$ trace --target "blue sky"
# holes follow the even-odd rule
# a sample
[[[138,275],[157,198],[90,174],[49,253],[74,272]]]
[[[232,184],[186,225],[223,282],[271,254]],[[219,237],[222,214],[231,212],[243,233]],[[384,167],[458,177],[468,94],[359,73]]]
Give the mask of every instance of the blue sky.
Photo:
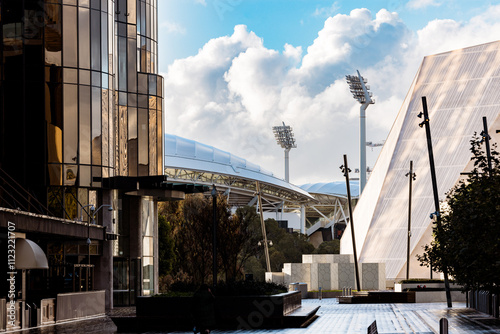
[[[165,128],[167,132],[202,142],[233,153],[283,177],[283,152],[274,141],[271,128],[283,121],[293,127],[299,146],[290,153],[290,176],[292,183],[324,182],[343,179],[338,167],[342,162],[342,155],[347,153],[352,166],[358,166],[358,127],[359,107],[350,95],[344,76],[359,70],[368,80],[377,103],[367,110],[367,141],[380,142],[386,138],[398,111],[424,56],[497,40],[500,35],[500,1],[411,0],[407,1],[247,0],[159,0],[159,69],[165,80]],[[368,149],[368,163],[371,167],[375,164],[380,148]]]
[[[311,44],[324,24],[325,18],[338,14],[349,14],[354,8],[366,8],[375,13],[384,8],[390,11],[396,11],[407,27],[414,31],[421,29],[434,19],[452,19],[456,21],[466,20],[483,11],[496,1],[471,0],[467,1],[435,1],[419,0],[423,8],[411,8],[406,1],[391,0],[349,1],[314,0],[168,0],[159,0],[160,49],[161,61],[159,67],[163,70],[176,59],[193,55],[210,39],[231,34],[235,25],[243,24],[263,38],[265,47],[280,51],[286,43],[296,46],[306,47]]]

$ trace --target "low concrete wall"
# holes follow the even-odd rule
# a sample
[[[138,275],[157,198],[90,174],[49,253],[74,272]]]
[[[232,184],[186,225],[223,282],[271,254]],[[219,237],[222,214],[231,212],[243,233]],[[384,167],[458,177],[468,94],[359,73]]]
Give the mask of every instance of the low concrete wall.
[[[101,315],[105,315],[105,290],[93,291],[72,293],[58,294],[56,300],[56,323],[82,318]]]
[[[416,303],[424,303],[443,302],[447,302],[446,295],[446,291],[427,291],[423,290],[421,291],[415,291],[415,299]],[[450,291],[451,295],[452,302],[466,302],[466,294],[460,291]]]
[[[343,295],[342,292],[343,291],[326,291],[321,293],[321,298],[337,298]],[[320,295],[320,293],[317,291],[309,291],[307,295],[307,298],[310,299],[319,299]]]

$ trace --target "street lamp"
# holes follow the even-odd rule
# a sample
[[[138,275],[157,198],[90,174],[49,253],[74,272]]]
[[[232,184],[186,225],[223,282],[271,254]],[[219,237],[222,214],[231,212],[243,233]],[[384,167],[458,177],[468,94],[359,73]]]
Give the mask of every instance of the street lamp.
[[[367,80],[360,75],[359,71],[357,71],[357,76],[346,75],[346,79],[353,97],[361,104],[360,111],[360,180],[359,193],[361,194],[366,184],[366,176],[367,172],[366,163],[366,110],[369,105],[375,103],[375,100],[371,98],[373,93],[369,92],[370,87],[366,84]]]
[[[291,126],[286,126],[284,122],[281,122],[284,124],[281,126],[274,126],[273,129],[274,134],[277,141],[278,145],[285,149],[285,181],[289,182],[289,151],[293,148],[297,148],[293,134]]]
[[[413,171],[413,161],[410,161],[410,171],[404,175],[409,178],[409,195],[408,216],[408,222],[407,249],[407,262],[406,275],[406,279],[409,280],[409,270],[410,254],[410,250],[411,228],[411,218],[412,196],[412,181],[416,180],[416,175]]]
[[[357,253],[356,246],[355,236],[354,221],[352,207],[352,201],[350,187],[350,183],[349,172],[351,171],[348,167],[347,155],[344,154],[344,164],[340,166],[340,168],[346,179],[346,187],[348,200],[349,216],[349,222],[351,226],[351,233],[353,249],[353,253],[355,268],[356,282],[358,291],[361,291],[361,283],[359,273]]]
[[[114,210],[112,206],[110,205],[105,204],[101,205],[96,211],[94,204],[89,204],[88,205],[82,206],[80,212],[80,221],[83,221],[83,212],[85,212],[89,218],[87,224],[88,229],[87,230],[87,241],[86,241],[88,248],[88,257],[87,280],[87,291],[89,287],[89,272],[91,264],[90,261],[90,248],[91,244],[90,233],[90,223],[95,224],[95,219],[96,215],[103,207],[107,207],[109,212]],[[90,207],[89,208],[90,213],[85,210],[86,207]]]
[[[259,247],[264,245],[266,241],[262,240],[260,242],[259,240],[257,244]],[[273,244],[272,240],[268,240],[268,245],[272,247],[273,245]]]
[[[438,190],[435,167],[431,134],[430,126],[430,122],[428,112],[426,97],[422,95],[422,105],[423,111],[416,116],[420,118],[424,117],[424,119],[419,125],[421,128],[425,126],[429,160],[433,193],[435,209],[436,211],[431,214],[430,218],[432,219],[436,218],[436,225],[438,233],[442,235],[442,227],[440,214],[440,210]],[[448,272],[447,263],[443,259],[442,268],[444,277],[445,289],[448,308],[452,308],[452,302],[451,295],[448,278]]]

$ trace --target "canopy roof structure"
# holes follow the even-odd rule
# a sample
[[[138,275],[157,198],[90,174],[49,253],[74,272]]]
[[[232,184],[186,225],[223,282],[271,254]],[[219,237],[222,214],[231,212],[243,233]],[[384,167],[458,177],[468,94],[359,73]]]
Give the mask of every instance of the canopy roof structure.
[[[332,227],[335,223],[347,224],[348,220],[347,193],[346,183],[341,180],[336,182],[322,183],[310,183],[299,186],[312,195],[318,202],[310,205],[306,207],[306,225],[310,228],[306,229],[309,236],[320,228],[327,228]],[[359,196],[359,180],[350,180],[350,187],[353,204],[355,204]]]
[[[283,206],[294,207],[317,202],[306,190],[289,183],[257,165],[232,154],[202,143],[166,133],[164,139],[165,159],[164,172],[170,183],[216,186],[218,191],[224,191],[228,198],[229,204],[235,206],[254,205],[256,201],[256,182],[260,181],[263,201],[264,211],[275,211]]]

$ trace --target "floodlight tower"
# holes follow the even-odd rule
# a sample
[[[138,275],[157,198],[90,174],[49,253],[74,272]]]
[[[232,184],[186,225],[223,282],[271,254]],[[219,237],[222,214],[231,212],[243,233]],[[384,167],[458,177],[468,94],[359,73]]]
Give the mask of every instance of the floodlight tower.
[[[360,75],[359,71],[357,71],[357,76],[346,75],[346,79],[353,97],[361,104],[360,111],[360,179],[359,194],[361,194],[366,184],[367,167],[366,166],[366,117],[365,113],[368,106],[376,102],[371,98],[373,93],[369,92],[370,87],[366,84],[367,80]]]
[[[289,182],[289,151],[293,148],[297,148],[293,134],[291,126],[286,126],[284,122],[281,122],[284,124],[281,126],[274,126],[273,131],[278,144],[285,150],[285,181]]]

